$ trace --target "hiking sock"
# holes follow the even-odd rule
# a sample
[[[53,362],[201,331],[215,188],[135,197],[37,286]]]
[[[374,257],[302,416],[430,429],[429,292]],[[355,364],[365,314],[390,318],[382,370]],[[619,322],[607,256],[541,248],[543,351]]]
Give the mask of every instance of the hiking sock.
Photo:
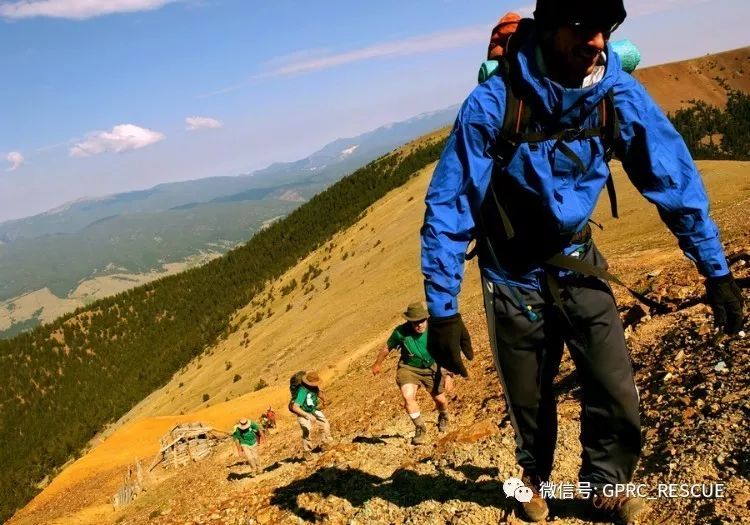
[[[415,427],[423,427],[425,426],[421,416],[421,412],[418,412],[414,413],[410,413],[409,415]]]

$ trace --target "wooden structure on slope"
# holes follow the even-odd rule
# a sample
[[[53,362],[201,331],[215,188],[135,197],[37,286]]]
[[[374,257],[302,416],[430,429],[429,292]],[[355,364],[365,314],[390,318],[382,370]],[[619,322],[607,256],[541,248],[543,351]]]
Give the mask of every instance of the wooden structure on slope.
[[[123,483],[118,489],[118,491],[109,499],[115,509],[131,502],[144,490],[144,478],[140,462],[137,458],[134,465],[129,466],[127,472],[124,476]]]
[[[209,455],[214,447],[220,442],[221,438],[217,437],[213,428],[200,422],[184,423],[176,425],[160,439],[160,449],[149,468],[149,472],[161,463],[164,468],[176,468],[187,464],[192,461],[198,461]]]

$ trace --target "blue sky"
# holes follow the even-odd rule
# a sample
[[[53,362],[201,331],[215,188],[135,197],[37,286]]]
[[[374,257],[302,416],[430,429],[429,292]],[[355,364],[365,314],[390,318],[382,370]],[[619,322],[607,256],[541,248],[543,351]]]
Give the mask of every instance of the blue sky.
[[[336,138],[355,135],[392,122],[460,102],[473,87],[493,23],[508,9],[531,13],[534,1],[472,0],[320,0],[312,2],[233,0],[0,0],[0,220],[36,214],[77,198],[150,187],[161,182],[247,173],[273,162],[300,159]],[[640,49],[646,66],[750,45],[746,27],[750,6],[746,0],[626,0],[629,17],[612,39],[630,38]]]

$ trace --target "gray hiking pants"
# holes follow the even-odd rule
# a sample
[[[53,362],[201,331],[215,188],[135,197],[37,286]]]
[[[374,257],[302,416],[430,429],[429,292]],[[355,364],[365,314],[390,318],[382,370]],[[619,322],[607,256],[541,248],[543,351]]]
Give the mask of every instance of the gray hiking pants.
[[[548,481],[552,469],[557,432],[556,400],[553,388],[565,342],[575,364],[578,382],[582,385],[581,438],[583,449],[579,479],[596,485],[627,482],[631,479],[641,452],[641,438],[638,397],[620,318],[609,286],[601,280],[576,274],[558,279],[561,303],[556,305],[546,285],[539,291],[515,288],[516,295],[507,287],[483,279],[484,299],[491,345],[516,438],[516,459],[526,473]],[[583,258],[601,267],[607,263],[592,244]],[[518,296],[540,316],[533,322],[522,312],[517,300]]]
[[[313,422],[304,417],[298,416],[297,419],[302,431],[303,448],[306,452],[310,452],[314,448],[311,437],[312,426]],[[325,443],[330,443],[332,440],[330,425],[326,417],[322,411],[318,410],[314,414],[316,421],[322,428],[323,433],[322,442]]]

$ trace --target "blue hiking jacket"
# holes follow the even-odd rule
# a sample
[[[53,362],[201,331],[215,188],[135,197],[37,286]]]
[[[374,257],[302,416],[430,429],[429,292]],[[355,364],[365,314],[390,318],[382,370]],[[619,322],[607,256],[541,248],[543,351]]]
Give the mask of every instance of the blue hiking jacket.
[[[677,238],[680,247],[706,277],[726,275],[729,271],[716,226],[709,216],[709,202],[700,176],[682,138],[639,82],[621,69],[619,58],[608,45],[606,67],[603,79],[589,87],[578,89],[565,88],[542,74],[535,58],[536,44],[531,40],[517,54],[517,64],[524,90],[536,98],[536,105],[567,127],[578,127],[585,114],[584,127],[598,127],[597,106],[611,88],[620,126],[615,151],[631,181],[643,196],[656,206],[661,218]],[[491,178],[493,165],[491,151],[502,128],[506,95],[504,78],[495,75],[475,88],[462,105],[427,192],[425,218],[421,233],[422,254],[421,259],[428,309],[432,316],[448,316],[458,312],[457,298],[463,276],[466,248],[477,233],[477,218]],[[528,143],[521,144],[507,166],[505,175],[514,178],[513,187],[538,201],[561,234],[578,232],[585,227],[610,173],[599,137],[566,142],[587,168],[585,174],[549,140],[530,147]],[[479,263],[482,274],[492,282],[539,290],[543,270],[539,267],[523,275],[513,275],[480,252]],[[579,246],[570,246],[563,252],[570,253]]]

